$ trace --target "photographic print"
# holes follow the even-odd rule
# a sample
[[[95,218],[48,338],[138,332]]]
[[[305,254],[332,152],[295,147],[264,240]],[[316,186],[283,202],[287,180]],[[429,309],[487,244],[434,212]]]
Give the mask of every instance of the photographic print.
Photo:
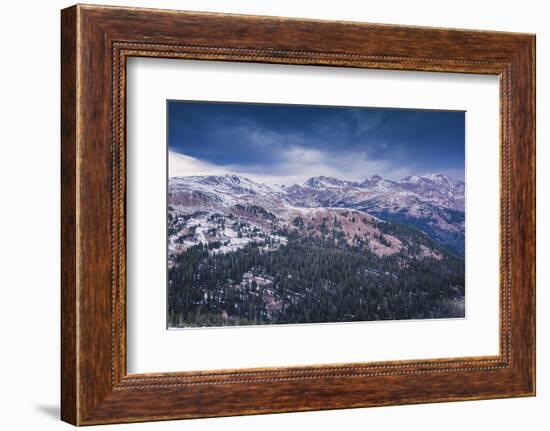
[[[168,154],[167,257],[168,284],[167,328],[324,323],[416,319],[464,318],[465,305],[465,112],[449,111],[355,107],[184,101],[167,101]]]

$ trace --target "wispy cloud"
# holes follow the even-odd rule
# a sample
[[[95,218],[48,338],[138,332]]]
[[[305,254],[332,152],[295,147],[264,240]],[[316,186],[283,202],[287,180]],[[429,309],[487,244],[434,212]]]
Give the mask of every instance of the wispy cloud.
[[[301,183],[312,176],[325,175],[351,180],[362,180],[376,174],[391,179],[399,179],[407,175],[422,174],[437,171],[462,180],[463,141],[457,140],[453,153],[449,153],[449,140],[460,127],[460,120],[452,127],[441,121],[441,116],[397,110],[350,108],[317,109],[304,107],[234,104],[173,104],[174,111],[171,117],[169,176],[236,173],[263,182],[281,184]],[[434,135],[435,128],[441,133]]]
[[[217,175],[223,175],[227,173],[237,173],[220,166],[185,155],[177,152],[169,151],[168,165],[169,177],[190,176]]]
[[[348,111],[352,117],[354,121],[356,135],[361,135],[367,132],[377,129],[383,121],[383,116],[381,111],[369,111],[357,109],[351,109]]]
[[[169,152],[169,176],[206,175],[219,175],[234,173],[265,183],[288,185],[302,183],[310,177],[324,175],[350,180],[362,180],[376,174],[380,174],[387,178],[398,179],[416,172],[406,166],[394,166],[386,161],[370,160],[365,153],[347,153],[336,155],[318,150],[295,146],[279,154],[280,160],[268,169],[262,164],[242,164],[218,165],[185,155],[173,152]]]
[[[186,163],[193,161],[192,166],[184,166],[180,163],[173,161],[178,170],[198,169],[202,172],[219,173],[235,173],[266,182],[281,184],[290,184],[302,182],[313,176],[323,175],[352,180],[362,180],[375,174],[383,174],[388,178],[398,178],[416,172],[403,164],[403,160],[396,158],[392,161],[375,159],[368,154],[365,149],[359,151],[346,147],[345,143],[334,143],[344,135],[350,136],[360,132],[356,128],[362,123],[358,117],[355,124],[335,120],[330,124],[323,125],[319,131],[328,126],[327,132],[316,133],[305,136],[293,131],[284,132],[271,130],[251,121],[244,120],[216,126],[221,147],[228,140],[239,143],[235,149],[244,162],[216,164],[196,158],[185,158]],[[174,171],[170,167],[170,175],[175,175]]]

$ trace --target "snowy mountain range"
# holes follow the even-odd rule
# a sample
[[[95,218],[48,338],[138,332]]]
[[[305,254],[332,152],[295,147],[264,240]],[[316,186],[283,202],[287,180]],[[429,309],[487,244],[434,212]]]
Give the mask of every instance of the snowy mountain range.
[[[364,241],[375,254],[380,256],[402,253],[410,249],[420,256],[436,257],[440,255],[439,247],[456,255],[464,255],[464,209],[465,183],[441,174],[431,174],[420,176],[409,176],[397,181],[385,179],[377,174],[362,181],[350,181],[324,176],[311,177],[301,185],[281,186],[260,183],[238,175],[223,175],[170,177],[168,185],[169,221],[169,254],[172,259],[189,247],[199,243],[215,245],[213,252],[231,252],[251,242],[277,248],[286,241],[284,231],[294,230],[304,235],[319,235],[343,238],[351,244]],[[412,238],[410,232],[405,234],[397,228],[403,224],[431,240],[418,246],[418,237]]]

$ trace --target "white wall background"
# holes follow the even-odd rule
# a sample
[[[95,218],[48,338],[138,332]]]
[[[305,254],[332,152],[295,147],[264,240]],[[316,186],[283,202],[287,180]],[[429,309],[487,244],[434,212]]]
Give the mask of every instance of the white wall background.
[[[9,430],[27,429],[54,430],[71,429],[57,419],[59,407],[59,169],[59,10],[72,3],[65,1],[48,1],[4,2],[0,19],[2,62],[0,69],[0,149],[0,189],[2,205],[0,211],[0,284],[4,296],[0,302],[0,324],[2,339],[0,393],[0,427]],[[459,2],[411,1],[360,2],[352,0],[327,1],[285,0],[179,0],[136,0],[112,2],[105,0],[100,3],[136,6],[388,23],[528,32],[537,33],[537,51],[538,225],[538,397],[532,398],[272,415],[98,427],[94,429],[193,430],[352,429],[461,430],[486,427],[503,431],[520,429],[545,430],[550,422],[550,320],[548,314],[550,299],[544,288],[550,281],[550,271],[544,265],[550,258],[550,230],[544,221],[550,219],[550,194],[545,191],[545,185],[550,185],[550,152],[547,146],[550,130],[546,120],[550,115],[550,30],[545,2],[533,0],[513,1],[489,1],[463,0]]]

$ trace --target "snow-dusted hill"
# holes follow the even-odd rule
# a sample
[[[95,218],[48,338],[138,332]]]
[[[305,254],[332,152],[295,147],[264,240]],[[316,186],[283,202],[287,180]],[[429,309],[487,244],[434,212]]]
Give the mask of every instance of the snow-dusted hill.
[[[345,181],[328,177],[315,177],[308,179],[303,185],[294,185],[287,189],[291,200],[299,202],[305,205],[326,205],[326,203],[340,203],[344,206],[349,205],[356,207],[374,199],[391,201],[390,205],[399,205],[405,208],[411,203],[411,198],[440,207],[464,212],[464,182],[456,180],[441,174],[432,174],[424,176],[408,176],[399,181],[387,180],[378,175],[374,175],[370,178],[360,182]]]
[[[282,198],[292,204],[304,207],[335,206],[350,206],[357,207],[370,201],[387,201],[389,206],[400,206],[405,209],[414,201],[424,202],[440,207],[464,212],[464,199],[465,187],[464,183],[441,174],[431,174],[423,176],[408,176],[399,181],[388,180],[376,175],[361,182],[341,180],[336,178],[321,176],[310,178],[301,185],[283,186],[263,184],[238,175],[173,177],[169,179],[169,192],[171,196],[184,192],[201,192],[208,195],[216,195],[229,204],[233,204],[240,199],[249,199],[266,197],[278,199]]]
[[[344,236],[349,243],[364,241],[376,255],[396,254],[407,248],[410,241],[380,230],[381,222],[397,222],[411,226],[421,231],[433,240],[457,254],[463,254],[464,242],[464,183],[440,174],[423,176],[410,176],[398,181],[387,180],[377,175],[360,182],[321,176],[311,178],[299,185],[283,186],[263,184],[238,175],[173,177],[169,179],[168,189],[169,213],[169,248],[172,258],[188,247],[200,243],[215,244],[217,252],[228,252],[252,242],[263,244],[267,247],[278,247],[286,240],[279,232],[292,229],[306,235],[323,235]],[[425,256],[438,256],[435,250],[422,249]]]

